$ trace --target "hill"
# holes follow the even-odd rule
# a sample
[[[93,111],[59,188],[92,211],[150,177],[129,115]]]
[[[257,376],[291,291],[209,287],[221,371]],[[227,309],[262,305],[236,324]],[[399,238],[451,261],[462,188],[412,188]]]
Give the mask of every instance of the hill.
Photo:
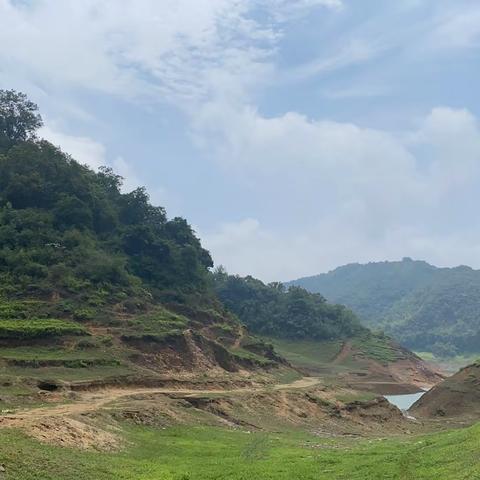
[[[221,270],[211,273],[212,259],[184,218],[169,218],[163,208],[152,205],[144,187],[124,193],[121,178],[107,167],[95,172],[77,162],[52,144],[34,136],[41,121],[35,106],[22,94],[0,91],[0,380],[4,386],[2,403],[13,403],[20,388],[33,401],[38,400],[38,390],[91,388],[108,385],[162,385],[173,378],[203,383],[210,380],[224,386],[229,382],[259,380],[254,376],[263,375],[263,381],[274,381],[272,374],[298,375],[274,349],[271,339],[312,340],[318,343],[318,350],[329,349],[328,343],[334,343],[340,351],[349,350],[336,364],[348,363],[347,372],[363,365],[368,371],[371,361],[388,365],[406,357],[412,361],[410,378],[390,381],[405,384],[433,383],[420,360],[382,336],[375,336],[345,307],[328,303],[323,297],[300,288],[285,289],[280,283],[267,285],[255,279],[230,276]]]
[[[443,417],[468,417],[478,420],[480,413],[480,361],[462,369],[454,375],[446,379],[434,387],[424,395],[412,406],[411,411],[414,415],[442,418]]]
[[[368,331],[365,327],[362,327],[357,317],[349,310],[341,305],[328,303],[325,298],[318,294],[313,294],[302,288],[296,287],[286,288],[280,283],[265,284],[261,281],[250,276],[244,278],[227,274],[222,268],[215,270],[213,277],[214,290],[219,298],[230,311],[236,314],[251,331],[261,334],[293,339],[300,339],[327,340],[352,337]]]
[[[422,261],[416,261],[406,258],[398,262],[381,262],[362,265],[352,264],[340,267],[328,273],[299,279],[287,284],[300,286],[312,292],[321,292],[329,301],[339,302],[352,309],[360,318],[363,324],[371,328],[383,330],[404,345],[412,349],[432,352],[439,356],[450,356],[460,353],[477,353],[480,336],[480,271],[464,266],[453,268],[438,268]]]
[[[276,349],[294,365],[309,374],[334,379],[357,389],[385,393],[417,391],[419,387],[431,386],[443,378],[439,373],[411,352],[382,334],[375,334],[362,325],[354,313],[342,305],[328,303],[319,293],[311,293],[300,287],[292,286],[287,288],[281,283],[266,284],[250,276],[245,278],[229,275],[221,268],[215,271],[212,278],[215,292],[228,310],[236,314],[249,330],[262,336],[274,345]]]
[[[184,218],[169,219],[164,209],[151,205],[145,188],[123,193],[122,178],[106,167],[96,172],[79,163],[50,143],[35,136],[35,131],[42,124],[36,108],[24,95],[11,91],[0,91],[0,373],[3,386],[2,401],[10,398],[9,392],[24,388],[27,393],[37,384],[49,387],[44,378],[67,382],[96,381],[138,381],[142,378],[164,376],[173,371],[197,373],[209,368],[218,373],[260,369],[277,365],[278,358],[269,346],[249,336],[235,316],[225,311],[209,286],[209,269],[214,263]]]

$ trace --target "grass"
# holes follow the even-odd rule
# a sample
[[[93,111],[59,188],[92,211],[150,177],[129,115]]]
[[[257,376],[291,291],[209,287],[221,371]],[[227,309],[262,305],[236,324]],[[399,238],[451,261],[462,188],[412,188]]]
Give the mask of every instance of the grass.
[[[55,347],[33,346],[26,347],[6,348],[0,348],[0,359],[13,360],[37,360],[41,361],[46,360],[77,360],[110,359],[111,355],[97,349],[80,350],[66,349]]]
[[[0,298],[0,319],[14,319],[23,318],[42,317],[46,315],[46,311],[48,304],[45,302],[34,300],[7,300],[3,298]]]
[[[50,337],[55,337],[69,335],[84,335],[87,333],[84,327],[78,324],[61,320],[53,319],[30,319],[28,320],[0,320],[0,339],[30,339]]]
[[[269,342],[273,343],[277,351],[293,364],[301,368],[305,368],[314,371],[322,372],[326,369],[333,372],[348,369],[360,370],[369,367],[358,358],[353,359],[350,355],[337,365],[333,365],[332,362],[340,351],[344,342],[340,340],[334,341],[314,341],[298,340],[268,339]],[[372,359],[384,364],[398,360],[398,353],[389,345],[388,340],[372,335],[366,336],[356,337],[351,340],[354,351],[366,359]]]
[[[303,375],[297,371],[290,368],[281,367],[270,372],[275,379],[277,384],[283,384],[292,383],[297,380],[302,379]]]
[[[34,367],[9,366],[8,368],[0,368],[0,381],[2,377],[15,378],[19,380],[26,379],[49,379],[65,381],[81,381],[107,379],[112,377],[116,377],[129,375],[138,374],[138,370],[127,365],[117,364],[112,365],[81,366],[77,368],[60,366]],[[0,395],[1,397],[2,387],[0,387]]]
[[[275,362],[274,362],[243,348],[239,348],[233,349],[232,348],[227,350],[235,357],[241,360],[243,359],[252,361],[258,365],[267,366],[271,365],[275,365]]]
[[[324,365],[330,364],[339,352],[342,346],[342,341],[325,342],[296,340],[294,341],[279,339],[265,339],[269,342],[273,344],[277,352],[284,356],[288,361],[297,366],[306,368],[315,369],[321,368]]]
[[[383,364],[387,364],[395,361],[399,359],[398,353],[390,346],[387,339],[373,335],[369,335],[367,336],[357,337],[352,341],[352,345],[362,353],[366,357],[377,361]]]
[[[163,430],[151,428],[124,426],[128,442],[125,450],[118,453],[85,452],[40,444],[13,430],[0,429],[0,462],[6,464],[8,480],[111,480],[292,480],[431,480],[474,480],[480,478],[480,465],[478,461],[479,427],[407,439],[385,440],[326,439],[297,432],[257,433],[208,427],[176,427]]]
[[[379,397],[377,393],[367,392],[358,391],[353,393],[342,393],[335,395],[335,399],[343,403],[349,403],[357,401],[363,402],[367,402]]]
[[[176,332],[181,331],[188,326],[189,320],[183,316],[172,312],[161,307],[157,307],[154,311],[147,314],[140,315],[128,320],[127,324],[129,331],[133,330],[139,333],[156,334],[161,334],[174,331]]]

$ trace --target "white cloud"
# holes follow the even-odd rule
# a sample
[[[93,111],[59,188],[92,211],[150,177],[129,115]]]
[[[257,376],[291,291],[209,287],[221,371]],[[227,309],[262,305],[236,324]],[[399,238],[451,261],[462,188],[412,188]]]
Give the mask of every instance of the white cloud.
[[[56,1],[50,0],[22,3],[11,0],[0,0],[0,83],[27,78],[34,84],[50,90],[81,88],[129,98],[170,101],[183,108],[193,107],[191,102],[223,97],[243,98],[249,88],[256,86],[272,72],[272,58],[284,23],[295,19],[317,7],[339,10],[343,4],[341,0],[129,0],[120,2],[113,0]],[[254,13],[261,10],[268,14],[261,20],[257,19]]]
[[[470,253],[478,251],[480,242],[472,235],[472,227],[480,236],[480,229],[472,225],[480,173],[480,128],[477,120],[469,111],[444,108],[436,108],[419,123],[418,129],[399,136],[378,130],[361,128],[352,124],[310,120],[296,113],[289,113],[280,117],[265,118],[252,108],[239,112],[209,107],[203,114],[197,128],[203,127],[202,137],[211,137],[215,141],[207,148],[211,150],[221,144],[217,152],[218,159],[231,174],[243,173],[250,179],[256,179],[255,189],[262,191],[262,201],[285,209],[291,197],[297,206],[290,214],[304,219],[300,228],[292,225],[285,229],[280,223],[274,228],[263,225],[275,209],[268,210],[263,220],[251,219],[219,226],[202,236],[219,263],[223,263],[233,272],[252,273],[268,280],[292,278],[303,274],[320,272],[349,261],[401,258],[406,255],[430,258],[442,264],[464,262],[467,256],[464,249],[454,249],[454,242],[461,239],[468,243],[466,249]]]
[[[432,47],[441,48],[465,48],[480,47],[480,9],[477,4],[469,8],[462,8],[456,11],[447,10],[446,14],[438,20],[438,24],[433,30],[430,36],[430,43]]]
[[[344,4],[342,0],[298,0],[294,1],[290,0],[263,0],[269,10],[276,21],[287,21],[302,15],[306,12],[316,7],[321,7],[337,11],[344,9]]]
[[[135,169],[132,165],[125,161],[123,157],[119,156],[113,160],[111,167],[115,170],[115,172],[124,178],[123,186],[122,190],[125,192],[129,192],[143,185],[143,184],[136,174]]]
[[[354,65],[363,63],[372,59],[386,50],[387,46],[366,39],[358,38],[353,38],[349,40],[343,40],[341,45],[336,52],[327,56],[324,56],[291,69],[283,75],[283,82],[296,82],[300,81]]]
[[[254,2],[233,0],[131,0],[122,2],[87,0],[80,2],[70,1],[41,0],[30,4],[21,4],[8,0],[0,0],[0,58],[5,77],[12,70],[45,86],[57,86],[79,87],[123,96],[128,98],[145,96],[179,101],[207,96],[224,81],[227,87],[235,75],[248,83],[260,74],[254,67],[268,55],[270,42],[276,37],[269,25],[263,26],[248,17],[248,12]]]
[[[323,97],[333,100],[347,100],[359,98],[381,97],[389,95],[391,93],[389,89],[385,86],[360,85],[347,88],[339,88],[324,90],[321,92]]]
[[[429,253],[440,262],[478,253],[479,229],[470,225],[476,198],[473,193],[480,180],[480,133],[477,119],[466,110],[437,108],[420,121],[417,128],[402,135],[352,123],[310,118],[295,111],[268,117],[255,106],[256,93],[266,85],[287,80],[296,89],[299,82],[349,67],[364,65],[391,49],[394,54],[414,57],[419,63],[428,53],[425,45],[439,49],[477,46],[479,34],[479,9],[462,1],[448,12],[444,2],[410,0],[397,8],[378,9],[379,14],[330,36],[318,35],[318,56],[294,69],[291,58],[285,60],[284,73],[274,60],[287,26],[317,8],[349,13],[349,3],[338,0],[106,0],[16,2],[11,0],[0,0],[0,85],[16,87],[28,83],[48,102],[66,92],[94,91],[106,98],[113,96],[144,102],[149,107],[157,101],[171,102],[185,112],[196,142],[223,167],[227,175],[247,179],[256,197],[258,211],[240,222],[224,223],[201,234],[219,262],[240,273],[252,273],[268,279],[285,279],[329,268],[348,261],[423,255]],[[109,161],[103,144],[91,138],[68,135],[52,121],[42,130],[42,135],[71,154],[74,158],[95,168]],[[378,90],[331,86],[330,98],[345,98],[385,91],[383,72],[373,71]],[[126,191],[142,184],[133,165],[118,157],[109,163],[127,178]],[[410,17],[396,16],[401,11],[412,11],[428,3],[433,13],[422,21],[409,22]],[[73,104],[60,110],[67,116],[88,120],[91,113]],[[169,193],[158,187],[153,196],[164,202]],[[402,69],[411,66],[402,58],[399,64]],[[447,225],[459,233],[453,236]]]
[[[457,110],[444,107],[439,107],[432,110],[422,123],[420,130],[412,135],[412,146],[422,148],[422,161],[428,169],[429,180],[436,186],[437,193],[444,195],[450,193],[454,195],[456,190],[477,182],[480,178],[480,125],[477,119],[466,109]]]
[[[106,155],[106,150],[104,145],[90,138],[65,134],[59,130],[55,126],[47,124],[39,130],[39,136],[44,138],[70,155],[77,161],[82,164],[86,165],[95,170],[107,164]]]

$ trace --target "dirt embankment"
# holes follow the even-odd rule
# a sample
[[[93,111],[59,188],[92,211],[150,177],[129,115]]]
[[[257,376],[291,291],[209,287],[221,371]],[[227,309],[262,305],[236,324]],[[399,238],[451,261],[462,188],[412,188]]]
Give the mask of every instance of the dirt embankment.
[[[72,403],[51,406],[47,407],[27,409],[21,411],[0,416],[0,427],[8,427],[21,428],[34,437],[40,440],[65,446],[75,446],[81,448],[113,449],[120,444],[119,432],[84,421],[88,416],[102,411],[117,410],[119,402],[125,402],[154,395],[184,397],[207,395],[226,395],[251,394],[264,390],[266,387],[241,387],[228,389],[218,388],[197,389],[193,388],[182,388],[180,383],[174,387],[152,388],[117,388],[87,389],[72,393],[71,397]],[[280,384],[269,388],[279,391],[286,389],[293,390],[312,387],[320,383],[320,379],[311,377],[298,380],[290,384]]]
[[[339,375],[343,383],[354,389],[372,392],[383,395],[392,394],[402,394],[415,393],[423,389],[428,389],[440,382],[446,377],[436,366],[427,363],[410,351],[395,344],[391,346],[397,358],[392,361],[387,362],[374,359],[350,342],[345,342],[337,355],[333,360],[331,366],[341,365],[345,362],[358,367],[352,367]]]
[[[429,389],[444,379],[443,375],[433,368],[427,366],[422,362],[418,362],[409,358],[405,358],[386,365],[375,362],[369,362],[369,368],[367,372],[352,372],[346,375],[347,379],[347,384],[353,388],[373,392],[384,395],[407,394]]]
[[[434,387],[417,401],[410,410],[413,415],[427,417],[435,417],[439,418],[446,417],[459,417],[480,418],[480,362],[464,368],[454,375],[446,379]]]
[[[291,383],[272,386],[237,388],[228,390],[222,389],[140,388],[108,388],[103,390],[74,392],[70,403],[39,408],[34,408],[0,416],[0,428],[19,428],[41,441],[59,445],[87,449],[112,450],[120,448],[123,444],[120,420],[150,425],[165,426],[180,423],[190,424],[201,423],[251,430],[270,430],[285,426],[300,426],[329,435],[373,435],[390,431],[398,433],[406,432],[411,427],[400,411],[381,398],[364,402],[354,401],[340,402],[337,398],[339,392],[321,384],[320,378],[307,377]],[[346,389],[342,394],[349,396],[355,393]]]

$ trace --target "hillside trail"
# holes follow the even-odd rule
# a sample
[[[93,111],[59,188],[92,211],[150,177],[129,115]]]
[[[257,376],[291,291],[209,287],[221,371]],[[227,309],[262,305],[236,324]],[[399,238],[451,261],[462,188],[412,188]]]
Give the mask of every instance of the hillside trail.
[[[245,336],[245,330],[242,326],[240,329],[239,335],[236,339],[232,347],[233,349],[237,349],[240,348],[242,342]]]
[[[352,351],[352,344],[349,340],[343,344],[343,345],[339,353],[337,354],[332,363],[334,364],[338,364],[342,362],[349,356]]]
[[[271,390],[303,389],[312,387],[321,383],[320,377],[304,377],[291,383],[262,387],[248,387],[232,389],[222,389],[214,390],[158,388],[109,388],[92,392],[82,392],[79,400],[73,403],[58,405],[50,407],[39,407],[19,411],[13,414],[0,415],[0,428],[6,426],[8,427],[20,425],[26,421],[38,420],[49,417],[69,416],[93,412],[105,408],[116,401],[129,397],[159,394],[178,394],[188,396],[215,394],[225,394],[252,393]]]

